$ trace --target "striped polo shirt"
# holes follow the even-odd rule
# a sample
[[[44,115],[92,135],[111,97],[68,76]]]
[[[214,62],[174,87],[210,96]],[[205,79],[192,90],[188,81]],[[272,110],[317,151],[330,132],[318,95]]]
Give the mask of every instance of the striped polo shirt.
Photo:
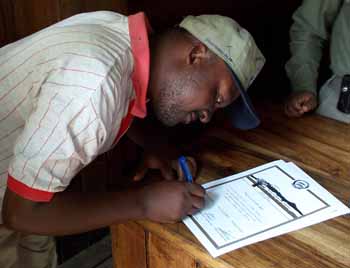
[[[144,12],[127,17],[113,12],[101,11],[76,15],[0,49],[0,197],[2,201],[6,186],[14,192],[26,199],[43,202],[50,202],[55,192],[64,191],[74,176],[99,155],[111,149],[128,129],[134,116],[142,118],[146,116],[146,94],[149,76],[149,45],[147,32],[149,28]]]

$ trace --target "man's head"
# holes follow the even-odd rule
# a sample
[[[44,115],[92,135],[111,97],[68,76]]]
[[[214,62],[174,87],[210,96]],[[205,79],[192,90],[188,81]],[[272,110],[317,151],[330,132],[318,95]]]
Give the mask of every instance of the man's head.
[[[257,74],[262,66],[256,66],[256,62],[248,62],[260,57],[260,65],[264,61],[263,57],[252,40],[247,32],[241,28],[231,19],[225,17],[210,15],[195,17],[189,16],[184,19],[180,26],[168,31],[157,38],[152,49],[150,88],[149,92],[156,115],[160,121],[166,125],[171,126],[181,123],[188,123],[198,120],[204,123],[209,122],[215,110],[228,106],[240,96],[242,91],[246,89]],[[250,55],[253,45],[255,55]]]

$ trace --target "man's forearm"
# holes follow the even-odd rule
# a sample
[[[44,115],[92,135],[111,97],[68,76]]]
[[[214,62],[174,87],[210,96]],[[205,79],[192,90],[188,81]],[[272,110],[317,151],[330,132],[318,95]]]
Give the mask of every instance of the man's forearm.
[[[79,233],[107,226],[113,223],[127,220],[144,219],[144,214],[138,190],[131,190],[123,192],[93,193],[81,193],[67,192],[57,193],[51,201],[47,203],[38,203],[23,199],[14,193],[8,190],[4,201],[3,212],[3,218],[5,223],[8,227],[19,231],[47,235],[62,235]]]
[[[127,136],[135,143],[145,149],[155,149],[155,147],[169,143],[167,129],[162,126],[157,122],[153,119],[148,118],[143,120],[135,119],[133,123],[127,133]]]

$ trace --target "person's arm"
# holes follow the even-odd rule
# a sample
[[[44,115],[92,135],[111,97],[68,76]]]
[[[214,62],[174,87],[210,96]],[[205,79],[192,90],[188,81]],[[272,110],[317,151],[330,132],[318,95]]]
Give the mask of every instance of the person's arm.
[[[288,98],[285,104],[284,110],[286,115],[290,117],[297,117],[301,116],[305,113],[313,110],[318,106],[317,93],[317,89],[318,71],[325,43],[329,40],[331,30],[333,23],[342,4],[342,0],[304,0],[302,4],[296,11],[293,16],[294,22],[290,31],[290,44],[291,58],[286,64],[286,71],[291,83],[293,92]]]
[[[140,119],[135,119],[127,133],[127,136],[135,143],[143,148],[144,152],[143,158],[140,164],[137,168],[134,178],[135,181],[141,180],[145,175],[149,169],[159,169],[164,179],[170,180],[177,179],[184,180],[184,175],[177,160],[180,155],[179,149],[170,141],[168,129],[160,125],[160,123],[153,117],[151,116],[142,120]],[[187,156],[187,160],[193,176],[196,177],[197,169],[197,164],[194,158]]]
[[[317,90],[318,69],[322,56],[323,49],[327,40],[329,39],[332,26],[343,1],[341,0],[304,0],[301,6],[296,11],[293,16],[294,22],[290,30],[290,45],[291,57],[286,66],[287,74],[291,82],[293,91],[308,91],[316,94]]]
[[[128,130],[126,134],[134,143],[140,146],[145,149],[151,149],[158,146],[169,143],[169,137],[167,128],[162,126],[152,115],[148,115],[146,118],[142,119],[134,118],[132,124]]]
[[[174,222],[179,220],[189,214],[192,214],[204,206],[204,190],[199,185],[173,181],[162,181],[140,188],[121,192],[99,193],[84,193],[66,192],[56,193],[50,202],[36,202],[25,199],[8,189],[6,192],[2,211],[4,223],[8,228],[23,232],[50,235],[62,235],[79,233],[107,226],[114,223],[128,220],[147,219],[162,222]]]
[[[43,89],[36,107],[28,118],[25,126],[17,140],[14,150],[14,157],[10,163],[7,187],[2,209],[3,221],[8,228],[28,233],[59,235],[77,233],[82,232],[109,225],[115,222],[136,219],[147,219],[168,222],[178,220],[202,207],[204,191],[199,185],[176,182],[162,182],[149,185],[139,189],[129,190],[125,192],[103,193],[76,193],[64,191],[78,172],[92,161],[97,155],[107,138],[104,123],[99,117],[92,100],[81,100],[77,98],[68,98],[62,93]]]
[[[96,128],[90,128],[82,133],[81,129],[95,121],[86,116],[70,115],[80,123],[75,130],[74,124],[64,124],[65,120],[73,122],[69,119],[63,119],[60,114],[50,113],[51,122],[59,121],[62,125],[53,126],[52,131],[49,122],[42,127],[49,130],[49,140],[41,142],[46,135],[44,131],[34,123],[42,117],[40,109],[31,115],[23,132],[19,138],[15,147],[15,156],[10,165],[8,183],[2,209],[3,221],[8,228],[23,232],[40,234],[59,235],[78,233],[106,226],[116,222],[129,220],[146,219],[163,222],[172,222],[177,221],[203,207],[204,201],[204,190],[200,185],[174,181],[166,181],[150,184],[141,188],[121,192],[99,193],[90,193],[68,192],[62,191],[79,170],[91,162],[96,154],[97,148],[101,146],[98,141],[106,139],[95,139],[95,133],[101,133],[97,123]],[[76,102],[74,106],[80,112],[80,106]]]
[[[80,113],[79,102],[71,105],[79,112],[70,114],[69,118],[60,116],[62,113],[50,113],[50,121],[44,121],[42,114],[47,116],[48,112],[37,109],[29,118],[25,128],[17,141],[15,148],[15,156],[10,165],[8,183],[2,209],[3,221],[8,228],[23,232],[41,234],[60,235],[78,233],[106,226],[119,221],[146,219],[164,222],[171,222],[179,220],[203,207],[204,201],[204,189],[198,185],[174,181],[165,181],[151,184],[138,189],[131,189],[123,192],[103,193],[87,193],[67,192],[63,191],[80,169],[90,163],[101,145],[100,141],[105,139],[103,135],[103,128],[98,121],[90,118],[89,107],[85,108],[86,114]],[[42,98],[37,105],[41,107],[42,102],[47,103],[46,99]],[[35,122],[45,122],[45,124],[35,124]],[[96,122],[95,128],[90,122]],[[95,139],[98,135],[103,139]],[[56,126],[55,122],[61,122]],[[74,122],[80,123],[75,126]]]

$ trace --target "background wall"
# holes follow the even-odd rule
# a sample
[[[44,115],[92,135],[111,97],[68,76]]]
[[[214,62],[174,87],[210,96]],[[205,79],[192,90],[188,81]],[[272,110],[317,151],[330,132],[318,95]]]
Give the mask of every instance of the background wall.
[[[291,22],[292,13],[301,2],[301,0],[224,0],[179,0],[173,1],[157,0],[33,0],[0,0],[0,46],[24,37],[58,21],[78,13],[99,10],[113,10],[127,15],[142,10],[146,12],[155,30],[161,30],[177,23],[185,16],[189,14],[197,15],[207,13],[216,13],[232,17],[251,32],[267,59],[265,67],[250,90],[252,94],[259,96],[275,97],[284,96],[289,93],[288,81],[285,76],[284,65],[289,56],[288,41],[288,33]]]
[[[100,10],[109,10],[116,11],[127,14],[127,0],[0,0],[0,45],[2,45],[17,40],[54,23],[68,17],[78,13]]]

